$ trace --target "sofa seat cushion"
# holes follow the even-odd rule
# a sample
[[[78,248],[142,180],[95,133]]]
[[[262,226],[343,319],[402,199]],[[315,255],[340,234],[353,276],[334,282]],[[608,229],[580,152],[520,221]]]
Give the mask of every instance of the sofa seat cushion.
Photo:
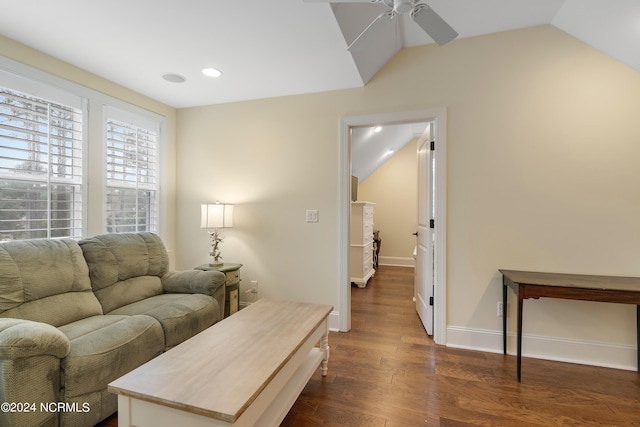
[[[156,320],[148,316],[101,315],[86,318],[63,326],[59,328],[70,340],[70,352],[61,362],[61,386],[63,400],[106,389],[107,384],[160,354],[164,348],[164,339],[162,329]]]
[[[119,308],[108,314],[129,315],[144,314],[155,318],[163,327],[165,339],[165,349],[169,349],[202,331],[215,323],[221,317],[217,301],[211,296],[200,294],[163,294],[145,299]]]

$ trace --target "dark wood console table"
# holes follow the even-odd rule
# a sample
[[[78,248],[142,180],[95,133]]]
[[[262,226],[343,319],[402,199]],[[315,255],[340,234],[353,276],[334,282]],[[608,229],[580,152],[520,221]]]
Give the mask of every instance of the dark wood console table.
[[[505,312],[503,316],[503,352],[507,355],[507,318],[506,313],[508,288],[512,289],[518,298],[517,321],[517,380],[521,382],[522,319],[523,300],[529,298],[537,299],[542,297],[553,298],[631,304],[637,305],[637,332],[638,344],[640,344],[640,278],[630,277],[583,275],[501,270],[503,277],[503,305]],[[638,351],[638,372],[640,372],[640,351]]]

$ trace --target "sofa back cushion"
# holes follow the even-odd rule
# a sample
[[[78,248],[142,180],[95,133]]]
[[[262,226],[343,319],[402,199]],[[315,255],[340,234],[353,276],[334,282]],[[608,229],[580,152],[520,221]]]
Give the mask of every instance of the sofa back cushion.
[[[166,249],[161,239],[155,234],[147,232],[129,233],[106,234],[84,239],[79,242],[89,269],[89,275],[92,287],[106,314],[115,309],[140,300],[163,293],[161,278],[168,270],[169,264]]]
[[[0,317],[10,317],[47,323],[57,327],[69,323],[91,316],[103,314],[102,308],[91,288],[88,268],[78,243],[70,238],[60,240],[33,240],[13,241],[0,243]]]

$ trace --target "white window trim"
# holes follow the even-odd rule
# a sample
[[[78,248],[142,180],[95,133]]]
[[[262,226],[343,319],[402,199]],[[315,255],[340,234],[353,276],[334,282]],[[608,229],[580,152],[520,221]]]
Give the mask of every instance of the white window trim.
[[[0,55],[0,70],[34,81],[36,85],[43,85],[48,86],[72,93],[88,100],[88,113],[84,151],[86,160],[84,164],[86,180],[83,187],[85,192],[84,196],[85,204],[83,235],[90,236],[106,233],[106,222],[104,205],[106,184],[106,178],[104,157],[107,153],[104,142],[106,138],[106,110],[109,106],[129,112],[159,124],[159,189],[158,232],[163,239],[163,224],[166,219],[167,212],[163,208],[162,200],[166,197],[164,191],[166,187],[167,157],[166,117],[65,79],[31,67]]]
[[[119,122],[155,132],[160,139],[160,124],[156,121],[149,120],[147,116],[141,116],[112,106],[108,106],[103,109],[104,117],[103,126],[106,127],[109,119]],[[150,186],[141,185],[137,179],[134,187],[137,190],[147,187],[155,192],[154,211],[157,215],[154,232],[159,228],[160,210],[160,205],[159,201],[160,197],[159,187],[160,173],[160,159],[159,161],[160,152],[159,145],[155,151],[155,155],[158,159],[157,164],[156,176],[157,184]],[[107,133],[105,131],[103,145],[104,146],[103,153],[104,159],[108,160],[108,140]],[[106,176],[104,188],[108,188],[109,184],[108,176]],[[107,204],[106,196],[103,201],[105,209]]]
[[[13,174],[0,169],[0,179],[17,182],[30,182],[42,184],[46,184],[48,189],[47,214],[49,220],[45,229],[41,228],[40,232],[46,231],[46,238],[52,238],[52,234],[56,234],[53,225],[51,206],[52,184],[78,186],[81,191],[79,200],[74,197],[73,203],[76,207],[79,203],[80,209],[70,208],[70,222],[75,224],[78,220],[84,225],[85,212],[86,180],[84,176],[86,172],[84,161],[84,152],[81,157],[76,155],[76,150],[84,151],[86,144],[86,119],[88,111],[86,99],[62,90],[18,76],[0,69],[0,83],[9,90],[8,98],[13,99],[12,92],[16,93],[15,100],[28,99],[35,104],[39,104],[40,108],[57,109],[56,105],[61,105],[61,111],[71,107],[81,115],[80,129],[81,139],[72,138],[74,145],[71,149],[72,168],[71,177],[58,178],[52,175],[52,171],[49,166],[50,155],[40,159],[42,165],[47,165],[47,174],[29,175]],[[79,238],[84,232],[84,227],[78,227],[70,225],[68,237]],[[37,142],[40,147],[49,146],[51,139]],[[32,109],[26,108],[32,114],[37,115],[37,108]],[[52,125],[51,121],[47,121],[47,129],[50,133]],[[38,232],[30,226],[27,233]],[[16,153],[9,147],[6,154]],[[76,219],[75,212],[80,212],[80,218]],[[29,133],[30,129],[25,127],[25,132]],[[22,94],[28,95],[23,99]],[[79,129],[74,128],[74,133]]]

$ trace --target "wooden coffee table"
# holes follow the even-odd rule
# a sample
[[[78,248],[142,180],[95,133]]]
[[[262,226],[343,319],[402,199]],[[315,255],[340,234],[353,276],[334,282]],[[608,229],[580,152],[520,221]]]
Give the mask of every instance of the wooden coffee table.
[[[278,426],[289,410],[316,369],[322,368],[322,376],[326,375],[329,354],[328,339],[328,316],[333,307],[324,305],[262,299],[109,384],[109,391],[118,394],[118,423],[119,427],[200,426]]]

